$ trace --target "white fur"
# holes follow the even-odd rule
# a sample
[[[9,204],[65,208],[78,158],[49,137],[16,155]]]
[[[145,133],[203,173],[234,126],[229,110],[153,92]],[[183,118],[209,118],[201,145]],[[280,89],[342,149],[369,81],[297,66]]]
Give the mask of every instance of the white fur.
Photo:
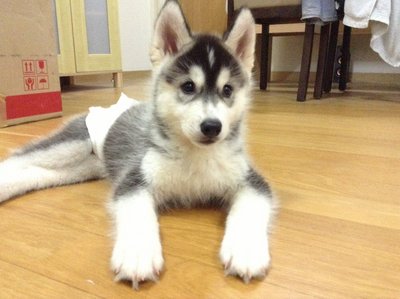
[[[224,85],[228,83],[229,83],[230,77],[230,71],[229,69],[225,67],[224,69],[223,67],[218,75],[217,82],[217,86],[218,90],[222,90]]]
[[[212,49],[208,48],[208,56],[210,68],[212,68],[215,62],[215,56],[214,49]]]
[[[13,161],[18,163],[24,166],[35,166],[47,168],[60,168],[65,166],[77,164],[84,159],[83,157],[90,154],[92,151],[92,147],[91,143],[85,140],[74,140],[67,143],[56,144],[46,149],[40,150],[36,150],[26,154],[19,156],[12,156]],[[18,150],[14,153],[18,154],[21,152]],[[54,155],[55,152],[58,155]],[[39,142],[39,140],[35,142]]]
[[[205,76],[204,72],[200,66],[194,65],[195,66],[191,66],[190,71],[189,69],[190,78],[195,84],[196,85],[196,89],[198,90],[202,89],[205,84]]]
[[[117,273],[116,280],[131,280],[134,288],[138,288],[138,283],[145,280],[156,280],[163,266],[164,261],[163,259],[159,233],[159,227],[153,199],[149,192],[145,190],[138,190],[130,194],[122,196],[116,199],[111,205],[111,210],[115,218],[116,234],[116,238],[111,260],[111,267]]]
[[[248,164],[245,158],[242,154],[235,154],[233,148],[225,144],[216,144],[214,145],[209,145],[208,149],[202,148],[193,148],[189,150],[184,149],[175,156],[169,157],[164,156],[151,149],[146,155],[142,163],[142,170],[146,178],[150,183],[155,196],[156,203],[162,206],[166,199],[180,200],[182,205],[190,207],[193,203],[193,200],[208,201],[211,196],[219,196],[228,198],[233,195],[236,190],[238,178],[248,171]]]
[[[91,151],[90,143],[88,144],[84,141],[74,141],[67,144],[54,146],[48,150],[34,152],[21,156],[14,156],[0,163],[0,202],[32,190],[40,189],[79,182],[94,178],[100,178],[105,177],[105,170],[103,165],[98,158],[92,155],[84,159],[80,159],[82,151],[86,146],[87,151]],[[52,154],[57,152],[57,155]]]
[[[223,240],[220,255],[221,260],[225,266],[226,273],[232,275],[239,275],[247,282],[254,277],[264,277],[270,263],[268,236],[268,226],[271,220],[272,212],[271,200],[266,199],[265,195],[259,194],[256,190],[246,187],[237,193],[227,219],[225,234]]]

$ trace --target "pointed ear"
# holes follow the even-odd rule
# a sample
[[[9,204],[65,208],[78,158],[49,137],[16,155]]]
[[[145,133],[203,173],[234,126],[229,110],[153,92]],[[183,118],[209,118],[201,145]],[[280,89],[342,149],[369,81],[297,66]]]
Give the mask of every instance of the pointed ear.
[[[229,47],[242,63],[245,67],[248,72],[250,73],[253,67],[254,62],[255,40],[256,35],[255,28],[255,24],[253,16],[248,8],[242,8],[239,12],[237,16],[231,29],[225,35],[225,44]]]
[[[167,0],[160,12],[155,25],[153,39],[150,52],[150,60],[156,65],[162,61],[167,55],[173,56],[187,43],[191,40],[191,33],[180,6],[176,0]]]

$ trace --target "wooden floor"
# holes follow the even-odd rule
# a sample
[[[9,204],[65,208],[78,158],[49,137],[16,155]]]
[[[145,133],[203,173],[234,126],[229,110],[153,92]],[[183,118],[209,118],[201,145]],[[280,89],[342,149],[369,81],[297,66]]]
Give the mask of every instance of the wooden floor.
[[[254,91],[255,102],[248,117],[248,149],[257,167],[268,179],[280,198],[281,208],[271,236],[272,267],[266,279],[245,285],[238,279],[225,276],[217,255],[223,234],[225,215],[219,211],[201,210],[171,212],[160,217],[162,238],[166,265],[160,281],[156,284],[146,282],[137,293],[127,284],[113,282],[113,274],[109,269],[109,259],[112,247],[110,236],[111,226],[105,207],[110,190],[108,182],[100,181],[35,192],[0,205],[0,298],[262,298],[400,298],[400,91],[388,88],[381,91],[352,90],[343,94],[337,92],[319,101],[296,102],[296,85],[273,84],[269,92]],[[96,82],[73,88],[63,93],[65,117],[0,129],[0,158],[5,157],[9,151],[58,126],[70,115],[80,112],[93,105],[109,105],[117,99],[120,91],[111,88],[111,84]],[[148,98],[150,93],[148,76],[139,75],[127,79],[123,91],[130,96],[142,99]]]

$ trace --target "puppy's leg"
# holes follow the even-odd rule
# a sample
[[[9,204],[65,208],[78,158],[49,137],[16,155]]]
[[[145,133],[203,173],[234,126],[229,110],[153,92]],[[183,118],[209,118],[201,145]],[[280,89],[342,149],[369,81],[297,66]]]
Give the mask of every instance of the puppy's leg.
[[[153,197],[146,189],[138,186],[139,181],[132,173],[128,173],[124,182],[123,180],[124,187],[119,186],[116,190],[116,194],[114,200],[111,204],[111,210],[115,218],[116,233],[115,238],[116,238],[111,260],[111,266],[116,275],[115,281],[124,280],[132,281],[132,286],[137,290],[141,281],[150,280],[156,281],[162,268],[164,263],[162,253],[157,216]]]
[[[105,176],[105,171],[103,166],[99,159],[92,154],[92,147],[86,127],[85,122],[85,116],[81,116],[71,121],[64,127],[51,136],[31,144],[17,151],[6,160],[0,163],[0,202],[33,190],[41,189],[59,185],[71,184],[91,179],[100,178]]]
[[[268,186],[265,182],[262,177],[251,169],[246,179],[248,184],[239,190],[235,196],[227,219],[225,235],[224,236],[220,253],[220,257],[225,267],[226,274],[233,275],[237,275],[243,278],[246,283],[253,277],[264,277],[268,268],[270,261],[268,235],[268,229],[271,220],[273,209],[273,200]]]

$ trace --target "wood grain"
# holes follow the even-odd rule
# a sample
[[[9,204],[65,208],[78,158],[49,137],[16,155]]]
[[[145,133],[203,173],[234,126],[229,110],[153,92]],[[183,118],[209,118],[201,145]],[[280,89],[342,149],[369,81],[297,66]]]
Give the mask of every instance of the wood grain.
[[[221,211],[207,210],[172,211],[160,216],[161,231],[166,265],[160,281],[156,284],[145,283],[137,293],[127,284],[113,282],[113,275],[109,269],[109,259],[112,247],[111,224],[105,207],[111,187],[105,180],[34,192],[0,205],[0,298],[284,298],[400,298],[400,292],[400,107],[400,90],[357,90],[354,86],[344,94],[333,91],[330,97],[301,103],[296,102],[296,85],[272,83],[269,92],[254,91],[254,102],[248,117],[248,150],[256,166],[269,180],[281,203],[280,211],[271,233],[272,268],[264,280],[243,284],[239,279],[224,276],[218,257],[219,246],[223,236],[225,216]],[[118,98],[120,90],[111,88],[112,83],[102,80],[101,76],[94,81],[83,77],[76,85],[63,93],[64,117],[0,129],[0,157],[5,157],[9,151],[57,127],[71,115],[84,112],[91,105],[109,105]],[[151,93],[149,75],[145,73],[125,75],[125,93],[138,99],[147,99]]]
[[[223,0],[204,0],[200,1],[184,0],[179,0],[180,4],[192,31],[196,33],[197,32],[211,32],[221,34],[226,30],[227,24],[227,15],[225,7],[227,1]]]

